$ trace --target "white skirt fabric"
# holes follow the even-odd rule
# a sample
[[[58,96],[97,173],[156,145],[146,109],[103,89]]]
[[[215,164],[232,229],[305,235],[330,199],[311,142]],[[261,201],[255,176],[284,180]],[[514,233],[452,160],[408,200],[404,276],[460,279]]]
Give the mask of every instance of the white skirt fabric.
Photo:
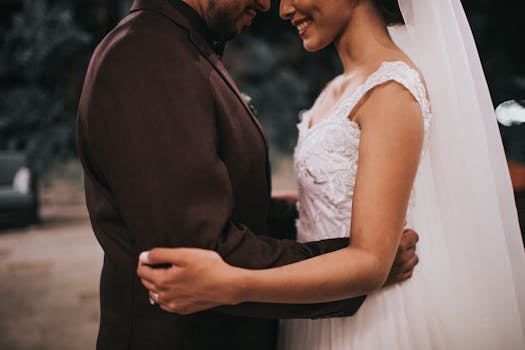
[[[426,190],[425,194],[417,197],[415,207],[410,210],[407,217],[410,227],[416,228],[421,238],[417,246],[420,262],[410,280],[382,289],[369,295],[357,313],[351,317],[314,320],[281,320],[279,350],[471,350],[521,350],[525,349],[523,325],[520,321],[520,308],[518,302],[523,296],[515,293],[509,268],[504,264],[511,264],[502,259],[498,251],[505,242],[494,240],[489,244],[479,244],[484,237],[480,235],[476,240],[466,241],[460,234],[452,240],[447,240],[445,233],[454,230],[454,226],[441,225],[439,210],[429,210],[436,201],[435,192]],[[424,174],[416,179],[416,188],[430,188],[431,177],[425,174],[431,169],[429,159],[423,159],[420,171]],[[459,218],[466,222],[473,222],[469,215]],[[479,227],[475,232],[483,232]]]
[[[361,308],[353,317],[337,318],[314,320],[285,320],[281,321],[279,348],[283,350],[340,350],[357,349],[361,350],[408,349],[420,350],[425,349],[453,349],[453,345],[448,343],[449,338],[444,332],[443,313],[438,304],[432,302],[432,293],[421,271],[417,271],[414,278],[404,283],[388,287],[368,296]]]

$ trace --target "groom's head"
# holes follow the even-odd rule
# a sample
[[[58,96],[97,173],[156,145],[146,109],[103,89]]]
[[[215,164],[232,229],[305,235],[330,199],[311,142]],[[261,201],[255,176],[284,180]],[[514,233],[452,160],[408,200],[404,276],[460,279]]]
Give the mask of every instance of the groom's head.
[[[221,41],[225,41],[230,39],[239,34],[243,28],[249,26],[258,11],[267,11],[270,7],[271,0],[183,0],[196,10],[204,20],[215,39]]]

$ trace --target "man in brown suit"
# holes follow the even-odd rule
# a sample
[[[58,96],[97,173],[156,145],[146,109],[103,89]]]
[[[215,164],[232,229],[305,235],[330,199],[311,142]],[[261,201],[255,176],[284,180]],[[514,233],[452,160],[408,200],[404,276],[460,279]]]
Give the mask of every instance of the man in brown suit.
[[[168,313],[148,303],[148,294],[136,274],[138,253],[156,247],[197,247],[215,250],[230,264],[255,269],[287,264],[341,248],[349,244],[347,239],[332,240],[303,244],[282,238],[293,238],[294,205],[289,201],[270,198],[271,189],[267,139],[264,131],[220,61],[222,43],[250,23],[257,12],[269,9],[269,0],[136,0],[129,15],[100,43],[93,55],[86,75],[79,107],[78,134],[79,153],[85,172],[85,191],[93,229],[105,253],[101,281],[101,318],[97,349],[274,349],[276,345],[278,318],[302,317],[309,318],[351,315],[358,309],[365,297],[333,303],[306,305],[245,304],[187,316]],[[396,263],[396,271],[405,272],[391,277],[394,282],[410,276],[416,258],[413,249],[417,235],[412,232],[405,236],[400,251]]]

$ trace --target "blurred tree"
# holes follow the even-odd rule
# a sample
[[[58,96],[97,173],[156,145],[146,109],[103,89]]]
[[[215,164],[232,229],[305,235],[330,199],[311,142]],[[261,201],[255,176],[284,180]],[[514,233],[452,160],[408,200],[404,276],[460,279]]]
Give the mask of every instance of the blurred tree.
[[[525,0],[502,0],[498,1],[482,0],[462,0],[466,12],[474,35],[490,90],[494,106],[495,107],[507,100],[523,100],[525,96],[525,22],[523,18],[525,11]]]
[[[18,12],[0,25],[0,149],[17,149],[26,151],[33,165],[42,172],[53,159],[73,155],[75,150],[74,136],[76,107],[86,64],[93,46],[127,13],[132,0],[12,0],[7,3],[0,3],[0,18],[8,18],[7,13]],[[274,148],[283,153],[291,153],[295,144],[299,111],[310,107],[325,84],[342,70],[332,46],[316,54],[306,53],[294,28],[279,18],[278,11],[279,1],[273,0],[270,13],[258,15],[254,25],[230,43],[224,60],[241,89],[252,97],[260,119],[267,129]],[[485,0],[462,0],[476,39],[494,103],[512,99],[523,99],[525,88],[525,22],[521,17],[525,8],[524,0],[503,0],[496,2]]]
[[[83,61],[80,57],[87,57],[91,35],[82,30],[75,24],[71,7],[65,2],[56,2],[51,7],[46,0],[24,0],[22,12],[15,14],[10,27],[1,33],[0,42],[0,150],[18,150],[26,153],[30,164],[36,171],[43,172],[58,157],[67,157],[74,154],[75,146],[75,113]]]

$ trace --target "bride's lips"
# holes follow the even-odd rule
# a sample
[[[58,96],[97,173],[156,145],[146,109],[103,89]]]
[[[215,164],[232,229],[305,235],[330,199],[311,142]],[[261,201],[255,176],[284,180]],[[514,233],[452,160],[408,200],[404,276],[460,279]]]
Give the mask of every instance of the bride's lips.
[[[298,31],[298,33],[301,37],[305,35],[310,25],[313,21],[311,18],[304,18],[300,19],[294,20],[292,22],[292,25],[296,27]]]

